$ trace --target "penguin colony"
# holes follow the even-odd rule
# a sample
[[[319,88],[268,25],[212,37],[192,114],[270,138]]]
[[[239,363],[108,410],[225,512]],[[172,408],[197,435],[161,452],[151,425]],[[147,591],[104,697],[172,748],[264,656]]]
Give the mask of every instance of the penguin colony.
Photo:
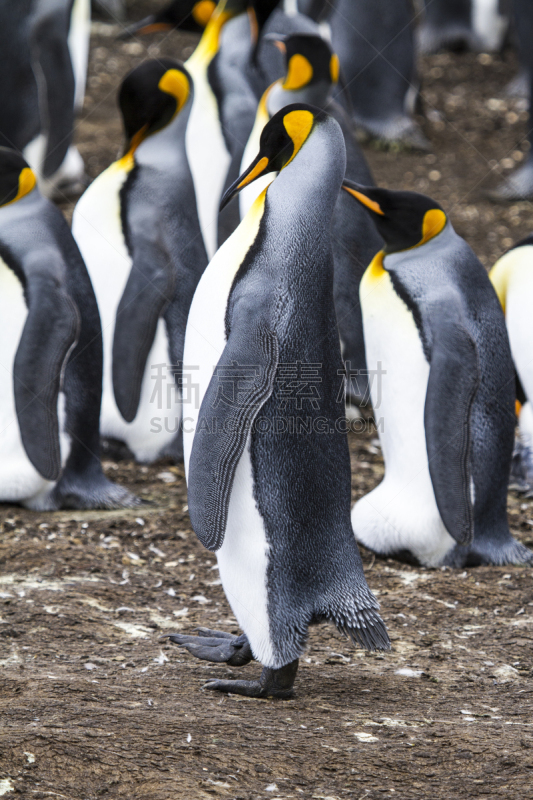
[[[176,0],[120,34],[122,39],[180,26],[203,35],[186,65],[169,58],[145,61],[123,78],[118,99],[125,135],[124,153],[85,190],[75,208],[71,230],[49,198],[80,191],[86,181],[82,161],[72,142],[74,115],[83,102],[89,31],[89,0],[19,0],[0,9],[0,316],[0,500],[36,509],[128,507],[140,501],[104,477],[99,456],[100,436],[146,463],[165,455],[185,462],[190,519],[201,544],[217,554],[222,586],[243,634],[200,629],[197,635],[170,634],[168,638],[198,658],[240,667],[255,658],[264,668],[257,681],[213,680],[206,687],[256,697],[290,697],[310,625],[327,620],[363,648],[387,650],[391,645],[375,599],[365,581],[357,541],[377,554],[431,567],[528,563],[533,554],[510,535],[506,513],[507,485],[533,492],[533,326],[529,312],[533,290],[533,234],[506,253],[488,276],[472,250],[454,230],[444,208],[424,194],[376,187],[358,142],[362,136],[421,150],[429,146],[412,117],[418,90],[411,4],[405,0],[285,0]],[[428,1],[419,32],[419,46],[428,53],[446,46],[500,49],[511,24],[495,0]],[[381,483],[350,510],[350,468],[344,404],[379,406],[385,474]],[[514,11],[523,71],[530,92],[533,10],[529,0],[515,0]],[[532,155],[493,195],[496,200],[533,198]],[[176,419],[173,428],[152,425],[156,402],[163,416]],[[387,378],[378,385],[367,378],[381,369]],[[107,1],[101,5],[117,15],[123,6]],[[294,393],[305,370],[307,391]],[[308,417],[291,416],[291,403]]]

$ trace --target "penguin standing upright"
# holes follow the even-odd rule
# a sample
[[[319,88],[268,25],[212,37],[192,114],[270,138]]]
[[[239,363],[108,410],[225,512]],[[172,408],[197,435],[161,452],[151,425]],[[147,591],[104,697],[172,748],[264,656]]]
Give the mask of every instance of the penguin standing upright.
[[[531,123],[533,112],[533,49],[531,45],[533,38],[533,4],[528,0],[513,0],[514,12],[521,65],[526,76],[529,99],[529,127],[528,136],[530,147],[525,163],[506,179],[495,189],[488,192],[489,198],[496,202],[511,202],[533,199],[533,127]]]
[[[83,103],[88,54],[90,25],[90,0],[17,0],[17,2],[0,4],[0,50],[2,54],[0,65],[0,144],[18,150],[36,173],[43,193],[52,196],[81,190],[85,177],[83,161],[72,140],[75,111],[79,110]]]
[[[125,77],[118,95],[127,139],[126,154],[99,176],[81,197],[74,211],[72,229],[94,285],[102,320],[104,336],[104,387],[101,426],[101,435],[125,442],[139,461],[152,461],[164,453],[181,459],[181,369],[186,321],[193,294],[207,260],[197,216],[194,186],[187,157],[186,134],[193,102],[193,86],[189,73],[174,59],[163,58],[144,62]]]
[[[533,299],[533,234],[530,235],[516,244],[496,262],[489,275],[504,311],[511,352],[518,378],[519,400],[518,410],[519,422],[519,438],[515,445],[511,475],[511,487],[531,492],[533,488],[533,411],[531,403],[533,399],[533,365],[531,357],[531,347],[533,340],[533,320],[531,314],[531,306]]]
[[[353,134],[353,127],[345,112],[332,96],[338,80],[339,70],[338,59],[327,42],[317,32],[282,36],[270,34],[270,39],[283,53],[286,65],[285,77],[273,83],[265,92],[259,105],[254,126],[243,155],[241,173],[248,167],[258,150],[261,132],[268,120],[284,106],[294,102],[303,102],[319,107],[332,115],[340,125],[344,135],[346,151],[346,178],[367,185],[373,185],[373,178],[360,147]],[[376,251],[380,249],[382,241],[374,225],[363,208],[357,209],[344,191],[337,198],[332,220],[332,244],[335,268],[334,277],[334,297],[343,359],[348,364],[349,380],[346,394],[352,403],[368,402],[369,394],[361,313],[359,301],[359,284],[367,265]],[[274,178],[270,173],[241,190],[239,197],[241,216],[245,215],[260,192]]]
[[[499,51],[503,46],[509,23],[509,16],[501,12],[501,0],[425,0],[423,21],[418,32],[419,45],[422,52],[429,53],[445,48],[452,49],[467,49],[475,51]]]
[[[350,94],[354,119],[357,126],[370,137],[385,142],[398,142],[406,147],[427,150],[429,145],[413,117],[419,86],[416,68],[412,6],[409,0],[337,0],[326,19],[331,31],[332,46],[339,57],[342,72]]]
[[[265,665],[259,681],[212,681],[206,687],[253,696],[290,696],[299,659],[305,647],[309,624],[329,619],[345,634],[369,649],[388,649],[389,639],[366,581],[350,523],[350,465],[347,438],[339,423],[344,423],[344,405],[338,382],[342,369],[333,298],[333,264],[330,235],[331,215],[345,170],[344,140],[338,123],[318,109],[295,103],[278,112],[264,128],[257,158],[226,194],[223,203],[267,170],[280,174],[260,196],[234,234],[221,247],[200,281],[192,304],[186,334],[185,363],[200,366],[192,375],[199,388],[199,405],[184,406],[184,444],[190,518],[196,534],[207,549],[216,550],[222,586],[245,635],[238,637],[205,629],[200,637],[173,635],[169,638],[202,659],[242,665],[254,657]]]
[[[86,268],[61,212],[41,195],[36,185],[36,176],[18,153],[6,148],[0,148],[0,318],[2,325],[0,340],[0,360],[3,368],[0,377],[0,502],[15,502],[39,510],[66,508],[110,508],[135,505],[138,501],[126,490],[108,481],[102,471],[99,456],[99,421],[102,373],[102,338],[97,306]]]
[[[533,554],[510,536],[506,510],[507,488],[514,436],[514,373],[502,309],[485,270],[465,241],[457,235],[443,210],[434,200],[416,193],[363,187],[347,182],[343,188],[369,211],[385,243],[384,250],[377,254],[366,271],[360,289],[368,367],[381,371],[381,380],[371,387],[374,414],[383,421],[379,429],[385,463],[385,476],[379,486],[355,504],[351,519],[357,539],[378,554],[409,559],[428,566],[522,563],[532,560]]]

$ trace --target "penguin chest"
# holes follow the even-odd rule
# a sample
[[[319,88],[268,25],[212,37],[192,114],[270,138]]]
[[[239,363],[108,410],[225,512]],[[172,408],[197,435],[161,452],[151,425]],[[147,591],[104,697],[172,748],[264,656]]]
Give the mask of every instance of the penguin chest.
[[[225,143],[220,121],[217,100],[208,82],[206,65],[193,59],[186,64],[194,80],[194,97],[186,132],[186,146],[187,156],[194,183],[199,221],[208,257],[212,258],[217,249],[218,219],[219,205],[231,159]]]
[[[51,484],[41,476],[29,461],[22,443],[15,406],[14,385],[14,362],[28,313],[21,283],[12,270],[0,258],[0,319],[2,327],[0,340],[0,502],[20,502],[30,498],[38,492]]]
[[[424,564],[438,563],[454,543],[442,523],[436,503],[429,470],[424,423],[424,410],[430,368],[423,351],[421,339],[412,313],[394,289],[389,273],[373,263],[363,277],[360,290],[366,352],[372,401],[385,463],[385,478],[376,489],[357,503],[352,513],[352,521],[357,538],[372,549],[382,553],[408,549]]]
[[[264,210],[265,198],[264,193],[256,201],[244,220],[217,252],[205,270],[198,284],[192,301],[187,324],[184,349],[183,392],[184,461],[187,471],[201,404],[226,344],[225,317],[232,286],[238,271],[257,235]]]
[[[531,344],[533,340],[533,317],[531,313],[531,306],[533,299],[533,244],[514,249],[504,256],[491,274],[491,278],[505,310],[506,327],[508,331],[512,356],[525,392],[529,399],[533,399],[533,366],[531,358]]]

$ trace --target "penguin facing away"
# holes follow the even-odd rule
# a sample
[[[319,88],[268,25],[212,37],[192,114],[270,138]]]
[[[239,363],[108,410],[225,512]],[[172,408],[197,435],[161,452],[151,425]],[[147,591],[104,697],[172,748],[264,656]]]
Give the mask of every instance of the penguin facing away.
[[[49,196],[63,196],[65,192],[78,191],[83,185],[85,177],[83,161],[76,147],[71,144],[75,112],[83,105],[88,54],[90,25],[90,0],[18,0],[0,7],[0,49],[3,55],[0,76],[0,144],[18,150],[37,174],[41,191]]]
[[[425,0],[424,18],[418,33],[419,45],[422,52],[431,53],[443,49],[467,49],[475,51],[499,51],[503,46],[509,23],[509,17],[500,11],[501,0]]]
[[[0,502],[15,502],[37,510],[53,510],[61,508],[113,508],[136,505],[138,500],[125,489],[108,481],[103,474],[99,457],[99,423],[102,371],[102,338],[97,306],[86,268],[61,212],[39,193],[35,175],[18,153],[6,148],[0,148],[0,318],[4,327],[0,341],[0,362],[4,368],[0,379]]]
[[[282,51],[286,66],[285,77],[275,82],[265,91],[259,105],[254,126],[243,155],[241,173],[247,168],[257,153],[261,132],[268,120],[284,106],[294,102],[302,102],[319,107],[332,115],[340,125],[344,135],[346,151],[346,179],[373,186],[373,178],[361,149],[353,134],[353,127],[345,112],[332,96],[339,77],[339,63],[329,44],[317,33],[311,34],[305,33],[285,36],[269,34],[270,41]],[[373,223],[364,209],[355,207],[350,197],[344,192],[339,192],[332,220],[332,243],[335,267],[334,280],[334,298],[343,358],[347,365],[348,373],[347,396],[351,403],[360,404],[369,402],[369,384],[365,356],[362,320],[359,299],[359,284],[367,265],[375,253],[382,246],[382,241]],[[244,216],[261,190],[271,182],[273,175],[269,174],[242,189],[239,195],[241,216]]]
[[[495,202],[513,202],[533,199],[533,157],[531,147],[533,147],[533,127],[531,123],[533,111],[533,49],[531,45],[533,38],[533,4],[528,0],[514,0],[515,29],[516,29],[521,67],[526,76],[529,101],[529,126],[528,137],[531,148],[524,163],[495,189],[487,192],[489,199]]]
[[[347,440],[337,423],[345,414],[339,379],[342,368],[333,299],[333,262],[330,237],[331,214],[345,170],[344,140],[339,125],[324,112],[303,104],[293,104],[278,112],[263,129],[258,157],[225,195],[223,203],[269,169],[280,174],[260,196],[234,234],[221,247],[203,275],[193,299],[186,334],[185,363],[200,366],[193,376],[199,385],[200,405],[185,405],[184,448],[191,523],[205,547],[216,552],[224,591],[245,635],[238,637],[204,629],[197,638],[175,634],[168,637],[201,659],[239,665],[255,658],[265,666],[259,681],[212,681],[207,688],[255,696],[289,697],[310,624],[326,619],[368,649],[388,649],[389,639],[366,581],[350,523],[350,466]],[[307,369],[316,389],[300,411],[285,390],[288,375],[301,368]]]
[[[341,69],[350,93],[354,121],[363,134],[379,141],[400,143],[403,147],[421,150],[429,150],[429,144],[413,117],[419,86],[415,54],[412,3],[407,0],[336,0],[326,20],[330,27],[332,45],[340,60]]]
[[[166,453],[176,460],[182,459],[181,428],[182,361],[186,321],[195,288],[207,262],[197,214],[194,187],[187,156],[186,135],[193,98],[193,85],[188,71],[176,60],[163,58],[144,62],[125,77],[118,96],[127,139],[126,154],[97,178],[80,199],[74,211],[72,229],[92,279],[102,319],[104,342],[104,380],[101,435],[125,442],[138,461],[152,461]]]
[[[533,410],[531,404],[533,397],[533,371],[531,359],[531,343],[533,339],[533,327],[530,310],[533,297],[533,233],[516,244],[497,261],[489,274],[490,279],[495,289],[503,309],[510,343],[511,352],[518,379],[518,402],[519,437],[515,444],[511,474],[511,487],[523,491],[531,492],[533,488]]]
[[[366,271],[360,289],[368,367],[381,370],[382,380],[371,387],[374,414],[381,419],[380,435],[385,463],[385,477],[379,486],[356,503],[351,513],[356,538],[376,553],[430,566],[523,563],[532,560],[533,554],[511,536],[507,522],[506,501],[514,431],[514,373],[502,309],[485,270],[465,241],[456,234],[443,209],[433,200],[417,193],[362,187],[346,181],[343,188],[368,210],[385,242],[384,250],[377,254]]]

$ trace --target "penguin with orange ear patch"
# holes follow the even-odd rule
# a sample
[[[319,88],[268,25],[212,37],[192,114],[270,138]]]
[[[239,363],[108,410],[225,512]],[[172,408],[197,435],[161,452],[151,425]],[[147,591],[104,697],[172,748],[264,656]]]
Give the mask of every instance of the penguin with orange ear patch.
[[[118,95],[127,141],[125,155],[101,174],[85,192],[74,209],[72,231],[87,265],[98,302],[104,336],[104,372],[101,435],[125,443],[139,461],[151,462],[163,454],[181,459],[180,404],[181,370],[186,319],[196,286],[208,260],[202,238],[186,139],[195,91],[190,74],[177,60],[163,58],[144,62],[126,75]]]
[[[430,566],[449,565],[459,567],[492,564],[524,563],[533,560],[533,554],[510,535],[506,511],[507,487],[513,447],[515,419],[515,395],[514,372],[502,308],[485,270],[465,241],[457,235],[441,206],[422,194],[364,187],[345,181],[342,187],[370,213],[385,244],[369,266],[361,282],[360,293],[368,368],[376,373],[370,390],[385,460],[385,477],[379,486],[356,503],[351,514],[356,538],[376,553]]]

